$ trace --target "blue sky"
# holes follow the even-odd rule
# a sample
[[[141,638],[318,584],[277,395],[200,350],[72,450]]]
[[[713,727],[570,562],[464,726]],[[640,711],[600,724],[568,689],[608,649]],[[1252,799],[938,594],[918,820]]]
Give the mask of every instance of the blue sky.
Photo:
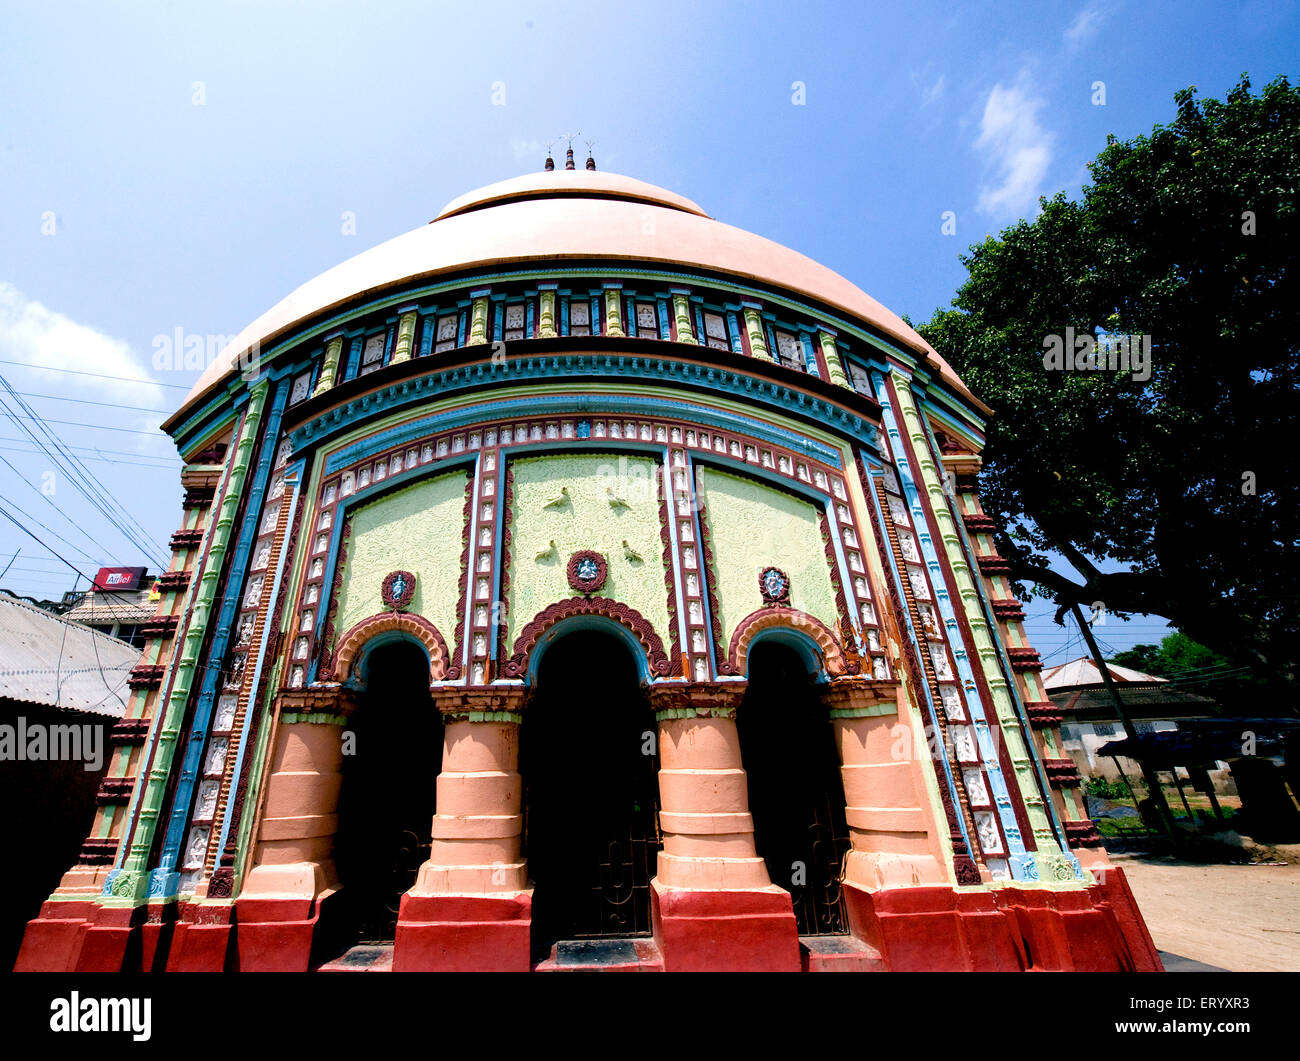
[[[949,301],[964,275],[956,256],[969,244],[1036,209],[1037,195],[1077,191],[1108,132],[1127,139],[1173,117],[1173,92],[1188,85],[1221,97],[1245,70],[1259,87],[1281,72],[1296,77],[1300,19],[1297,3],[1137,3],[1132,0],[986,4],[592,3],[500,4],[483,1],[465,5],[400,3],[32,4],[0,14],[0,360],[155,381],[148,385],[0,363],[0,372],[55,429],[162,552],[180,517],[177,459],[157,425],[181,399],[196,373],[153,367],[159,336],[230,336],[296,286],[347,257],[426,222],[458,193],[541,166],[546,142],[573,130],[594,141],[597,164],[691,196],[715,217],[792,246],[841,272],[895,311],[921,320]],[[0,498],[79,569],[151,562],[31,449],[16,423],[0,415]],[[72,588],[75,575],[9,523],[0,519],[0,571],[21,548],[0,585],[40,597]],[[1076,655],[1044,602],[1031,604],[1031,638],[1052,663]],[[1097,631],[1115,649],[1160,638],[1161,620],[1119,622]],[[940,234],[944,210],[956,213],[956,236]],[[355,234],[344,234],[344,213],[355,215]]]

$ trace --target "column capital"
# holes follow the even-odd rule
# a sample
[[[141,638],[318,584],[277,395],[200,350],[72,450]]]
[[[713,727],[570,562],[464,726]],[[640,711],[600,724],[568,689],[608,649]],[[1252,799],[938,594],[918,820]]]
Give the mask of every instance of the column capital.
[[[862,717],[893,714],[897,712],[897,695],[899,687],[898,682],[876,680],[863,676],[847,676],[831,680],[824,688],[822,698],[832,718],[841,717]]]
[[[453,687],[435,687],[430,690],[434,704],[447,721],[498,722],[512,722],[517,724],[522,721],[522,714],[528,695],[528,690],[525,686],[485,687],[468,688],[457,686]]]
[[[277,696],[276,703],[277,713],[283,723],[341,724],[354,712],[357,705],[355,694],[350,690],[338,685],[281,690]]]
[[[658,721],[676,718],[711,717],[734,717],[735,710],[742,700],[748,686],[748,682],[700,682],[680,683],[674,682],[651,685],[648,690],[650,702]]]

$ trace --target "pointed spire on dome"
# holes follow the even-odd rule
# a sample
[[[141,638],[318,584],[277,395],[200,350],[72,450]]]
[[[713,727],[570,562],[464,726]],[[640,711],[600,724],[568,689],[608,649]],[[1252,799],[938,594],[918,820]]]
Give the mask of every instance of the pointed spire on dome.
[[[592,150],[596,141],[592,140],[593,141],[585,141],[588,148],[588,156],[586,162],[586,169],[589,171],[595,171],[596,167],[593,155]]]
[[[571,144],[566,151],[565,170],[572,170],[576,169],[573,150]]]
[[[546,145],[546,156],[544,168],[544,171],[549,172],[553,171],[555,167],[553,158],[552,157],[552,150],[553,142],[548,142]]]

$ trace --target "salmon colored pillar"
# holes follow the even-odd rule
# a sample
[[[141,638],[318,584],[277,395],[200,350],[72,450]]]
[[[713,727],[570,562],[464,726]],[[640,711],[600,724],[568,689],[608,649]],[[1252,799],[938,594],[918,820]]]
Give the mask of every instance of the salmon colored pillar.
[[[846,865],[845,882],[871,890],[894,887],[949,883],[930,810],[922,798],[924,779],[918,775],[927,764],[917,756],[926,754],[927,744],[899,719],[898,685],[859,677],[833,679],[822,697],[829,713],[840,758],[851,849]]]
[[[524,689],[500,690],[434,689],[433,696],[445,719],[442,770],[437,780],[437,812],[432,821],[430,859],[421,866],[415,885],[402,897],[396,933],[393,968],[398,971],[431,970],[462,971],[528,971],[532,892],[527,885],[527,866],[521,855],[521,779],[518,769],[518,735]]]
[[[343,748],[342,731],[356,703],[344,690],[282,691],[277,702],[277,720],[254,861],[235,902],[238,967],[245,971],[307,971],[321,904],[340,888],[332,855],[337,822]],[[202,928],[194,925],[174,944],[168,967],[198,968],[188,954],[196,951]]]
[[[756,852],[735,716],[746,682],[676,684],[652,687],[650,695],[659,727],[662,850],[652,888],[654,926],[666,970],[799,970],[800,964],[798,937],[790,894],[770,882],[765,864]]]

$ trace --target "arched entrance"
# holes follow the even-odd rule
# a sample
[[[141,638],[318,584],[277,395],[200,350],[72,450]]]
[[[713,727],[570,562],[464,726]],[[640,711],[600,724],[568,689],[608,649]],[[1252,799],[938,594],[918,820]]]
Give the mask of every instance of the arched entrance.
[[[767,639],[750,649],[747,692],[737,712],[737,726],[743,764],[747,775],[749,806],[753,818],[757,853],[764,859],[772,882],[790,892],[800,935],[845,934],[848,930],[839,884],[842,861],[850,846],[839,759],[828,714],[802,656],[786,644]]]
[[[547,956],[556,941],[625,937],[651,934],[650,885],[659,848],[656,726],[640,684],[634,659],[620,639],[595,630],[581,629],[565,634],[547,647],[539,663],[535,695],[525,711],[520,737],[520,771],[523,780],[524,830],[523,845],[533,886],[532,939],[534,961]]]
[[[431,825],[436,806],[436,780],[441,768],[444,724],[429,695],[429,661],[420,645],[405,639],[378,646],[364,660],[365,689],[343,735],[342,777],[334,860],[342,886],[343,936],[350,942],[392,942],[395,934],[400,898],[414,883],[419,866],[429,857]]]

